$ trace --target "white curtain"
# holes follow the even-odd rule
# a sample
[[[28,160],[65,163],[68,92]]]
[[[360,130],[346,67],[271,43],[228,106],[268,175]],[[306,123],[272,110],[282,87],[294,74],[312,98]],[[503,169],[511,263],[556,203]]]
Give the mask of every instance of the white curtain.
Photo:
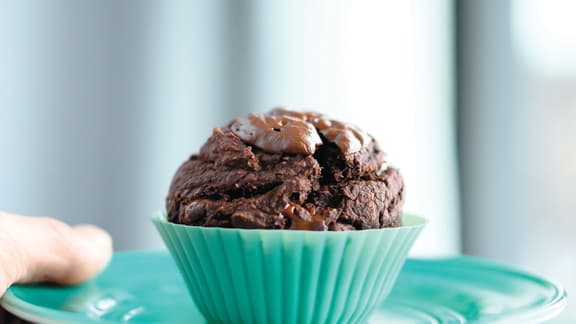
[[[506,1],[462,1],[460,14],[461,52],[461,148],[463,203],[463,245],[465,253],[497,259],[529,269],[556,281],[570,293],[576,290],[576,237],[574,233],[576,219],[573,215],[576,208],[574,184],[576,180],[576,56],[576,21],[573,14],[576,2],[568,0],[524,0]],[[560,323],[576,323],[576,307],[571,303],[556,321]]]

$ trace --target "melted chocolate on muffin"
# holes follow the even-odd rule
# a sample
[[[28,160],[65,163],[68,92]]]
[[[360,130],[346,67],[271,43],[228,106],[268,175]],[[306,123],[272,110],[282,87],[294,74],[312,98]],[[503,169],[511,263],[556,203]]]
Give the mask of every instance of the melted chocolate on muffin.
[[[236,119],[226,126],[215,129],[198,154],[192,155],[178,170],[173,180],[167,199],[168,221],[190,225],[246,228],[324,230],[355,230],[399,226],[401,222],[401,209],[403,201],[403,179],[396,169],[388,166],[385,155],[371,136],[354,126],[330,119],[323,115],[311,112],[299,112],[277,108],[265,114],[252,114]]]

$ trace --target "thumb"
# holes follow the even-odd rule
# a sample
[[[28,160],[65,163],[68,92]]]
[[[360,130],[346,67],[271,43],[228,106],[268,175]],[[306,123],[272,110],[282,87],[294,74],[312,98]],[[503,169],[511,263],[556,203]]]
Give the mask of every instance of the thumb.
[[[7,245],[0,241],[0,251],[5,246],[11,250],[4,254],[13,256],[10,260],[3,260],[10,267],[0,265],[0,269],[10,269],[5,276],[5,288],[14,282],[21,283],[50,282],[62,284],[75,284],[87,280],[103,269],[110,260],[112,253],[112,241],[109,235],[101,229],[90,225],[71,227],[64,223],[51,218],[39,217],[31,217],[3,214],[0,217],[5,218],[0,229],[0,240],[8,240]],[[0,282],[0,297],[4,291]]]

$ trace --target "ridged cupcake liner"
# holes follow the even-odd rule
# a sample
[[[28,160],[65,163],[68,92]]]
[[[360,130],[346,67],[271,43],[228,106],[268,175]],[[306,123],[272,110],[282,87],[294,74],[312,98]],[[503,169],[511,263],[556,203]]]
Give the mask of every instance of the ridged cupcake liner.
[[[254,230],[198,227],[168,223],[163,213],[153,219],[155,225],[176,262],[191,295],[200,310],[209,322],[234,323],[353,323],[363,321],[370,313],[390,292],[410,249],[424,225],[424,219],[414,215],[404,215],[402,226],[395,228],[339,232],[326,232],[279,230]]]

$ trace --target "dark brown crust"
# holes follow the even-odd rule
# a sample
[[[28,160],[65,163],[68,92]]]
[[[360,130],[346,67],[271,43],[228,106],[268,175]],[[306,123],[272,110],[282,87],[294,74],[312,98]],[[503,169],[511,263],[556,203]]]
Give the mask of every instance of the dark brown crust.
[[[313,155],[270,153],[246,144],[227,127],[215,129],[198,154],[192,156],[180,166],[173,179],[167,199],[168,220],[175,223],[200,226],[275,229],[342,230],[366,229],[399,226],[404,186],[402,178],[396,169],[386,166],[385,156],[373,139],[358,152],[344,155],[334,143],[324,142]]]

